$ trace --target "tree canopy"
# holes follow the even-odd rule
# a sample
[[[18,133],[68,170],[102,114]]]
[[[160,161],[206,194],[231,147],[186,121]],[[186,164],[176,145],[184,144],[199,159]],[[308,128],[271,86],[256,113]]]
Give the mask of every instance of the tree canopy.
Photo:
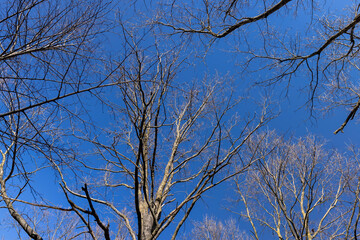
[[[338,143],[342,136],[353,136],[360,102],[357,55],[359,51],[359,4],[350,2],[304,0],[252,1],[234,0],[160,1],[3,0],[0,12],[0,154],[0,205],[4,214],[4,237],[23,239],[219,239],[350,239],[358,239],[359,205],[359,166],[356,138],[347,139],[348,146]],[[328,142],[310,132],[323,124],[330,127],[315,134],[326,135],[334,133]],[[307,131],[288,129],[289,123],[300,125]],[[342,122],[331,121],[333,115]]]

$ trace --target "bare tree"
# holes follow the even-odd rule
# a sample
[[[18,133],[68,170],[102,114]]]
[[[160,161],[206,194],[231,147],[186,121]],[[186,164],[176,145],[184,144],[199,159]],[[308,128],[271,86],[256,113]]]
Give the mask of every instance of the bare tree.
[[[173,229],[170,238],[174,240],[197,202],[208,190],[245,171],[256,159],[244,160],[242,166],[237,169],[233,167],[234,159],[239,157],[238,153],[248,138],[268,120],[265,104],[263,111],[247,118],[238,114],[235,108],[241,101],[233,97],[229,79],[223,81],[220,77],[192,82],[179,79],[176,74],[181,70],[183,46],[164,51],[164,46],[154,45],[144,45],[132,32],[125,34],[127,45],[133,53],[119,72],[118,89],[109,95],[103,95],[101,99],[111,112],[113,123],[94,135],[75,129],[77,138],[93,145],[96,150],[93,155],[75,158],[86,172],[92,171],[92,177],[83,180],[83,186],[81,190],[64,176],[59,166],[58,171],[62,178],[62,187],[72,210],[77,213],[93,238],[97,239],[92,230],[97,226],[101,228],[105,239],[112,239],[112,226],[120,221],[127,229],[129,238],[146,240],[157,239],[170,225]],[[107,194],[115,197],[107,198]],[[86,200],[87,204],[78,200]]]
[[[86,234],[86,229],[82,228],[81,224],[79,224],[79,220],[76,215],[70,214],[69,212],[59,211],[52,211],[41,209],[37,207],[30,207],[21,213],[34,230],[35,229],[44,239],[56,240],[59,239],[67,239],[67,240],[80,238],[83,239],[88,239]],[[17,239],[21,240],[24,239],[29,239],[29,237],[23,230],[15,220],[10,218],[2,225],[2,229],[10,228],[17,231]]]
[[[18,0],[5,2],[0,19],[1,52],[0,57],[1,131],[0,140],[2,144],[0,168],[0,180],[2,205],[26,235],[33,239],[42,239],[50,232],[42,231],[44,221],[39,222],[35,216],[31,217],[29,206],[41,209],[37,215],[43,217],[45,213],[42,209],[61,211],[78,217],[74,227],[68,229],[68,238],[112,239],[156,239],[170,224],[174,224],[173,240],[176,236],[196,203],[205,192],[236,175],[245,171],[253,162],[245,161],[242,168],[235,171],[230,167],[242,146],[253,133],[267,121],[265,111],[241,121],[238,117],[227,117],[238,103],[232,96],[232,91],[221,85],[219,76],[212,82],[175,82],[176,75],[182,62],[179,55],[183,47],[166,51],[158,45],[145,50],[140,47],[140,41],[124,28],[125,55],[120,62],[104,64],[93,50],[97,45],[95,36],[105,28],[103,17],[107,10],[107,2],[38,0]],[[115,120],[110,128],[100,128],[80,118],[78,107],[89,114],[90,110],[82,107],[83,99],[80,95],[87,97],[93,96],[99,99]],[[36,178],[43,173],[58,176],[69,207],[53,203],[45,198],[36,184]],[[124,194],[133,198],[128,211],[122,201],[116,201],[116,197],[108,197],[108,191],[115,196]],[[96,153],[87,155],[69,135],[75,136],[78,143],[81,139],[87,147],[92,146],[96,149]],[[80,122],[83,126],[78,129],[75,124]],[[51,238],[62,238],[60,233]],[[91,174],[91,178],[81,178]],[[114,86],[109,90],[104,87]],[[56,226],[55,230],[64,228]],[[228,97],[221,96],[226,92]]]
[[[206,216],[203,221],[195,222],[193,224],[193,228],[189,236],[184,239],[205,240],[244,240],[251,239],[243,232],[241,232],[233,219],[227,220],[223,222],[221,221],[217,221],[212,218]]]
[[[225,37],[235,31],[240,31],[244,28],[259,21],[265,20],[272,15],[276,15],[285,8],[292,7],[291,0],[252,2],[235,0],[230,1],[226,0],[215,1],[208,0],[204,1],[192,1],[188,2],[178,1],[172,1],[171,3],[163,2],[162,5],[165,11],[158,12],[156,23],[172,28],[174,30],[174,34],[179,33],[193,33],[204,34],[216,39]],[[298,6],[305,3],[308,1],[298,1]],[[258,11],[251,11],[250,8],[256,8]]]
[[[95,70],[92,60],[97,56],[93,50],[98,42],[95,37],[102,31],[106,31],[107,27],[103,17],[107,10],[107,3],[103,1],[95,1],[90,4],[85,1],[68,1],[42,0],[36,1],[23,0],[3,1],[0,24],[1,50],[0,58],[2,83],[8,87],[3,92],[9,91],[17,94],[23,98],[20,106],[13,106],[15,109],[8,109],[2,105],[3,110],[0,116],[4,117],[46,104],[53,104],[64,98],[88,91],[105,84],[104,77],[100,80],[85,74],[90,72],[90,65]]]
[[[357,224],[354,220],[358,214],[358,188],[355,187],[358,180],[358,163],[335,151],[327,150],[324,145],[313,137],[300,138],[296,141],[287,141],[271,132],[267,132],[256,136],[249,141],[248,150],[250,156],[255,156],[262,159],[254,164],[248,172],[247,176],[237,178],[236,185],[239,196],[238,200],[246,209],[239,214],[249,221],[253,229],[253,235],[255,239],[261,239],[260,231],[264,230],[281,239],[358,239]]]
[[[237,51],[240,56],[239,65],[246,71],[266,72],[267,77],[257,80],[257,83],[271,84],[279,83],[286,89],[290,86],[306,87],[308,95],[304,99],[313,114],[316,105],[327,110],[344,106],[349,108],[349,114],[339,128],[334,131],[335,134],[342,131],[349,121],[353,119],[360,105],[358,84],[357,84],[359,36],[358,25],[360,21],[359,8],[358,3],[342,3],[345,10],[338,6],[333,7],[325,1],[293,1],[289,0],[269,1],[242,1],[238,0],[226,1],[207,0],[186,2],[180,1],[164,2],[161,9],[157,14],[155,23],[172,30],[170,34],[179,34],[197,35],[210,44],[223,38],[230,38],[229,45],[232,51]],[[293,84],[297,79],[301,79],[297,83]]]
[[[96,44],[96,35],[107,28],[100,29],[98,24],[106,24],[102,19],[107,10],[107,3],[94,0],[91,4],[87,1],[26,0],[1,1],[0,22],[0,124],[1,159],[0,166],[1,208],[6,208],[11,216],[28,236],[33,239],[42,239],[31,217],[27,217],[27,212],[20,210],[29,205],[68,211],[69,209],[59,207],[43,199],[41,193],[41,187],[32,185],[36,178],[44,172],[50,173],[54,163],[46,160],[43,155],[55,155],[59,152],[69,153],[69,149],[64,146],[64,142],[61,138],[64,133],[64,123],[74,116],[71,107],[72,101],[64,101],[64,99],[108,85],[107,76],[100,75],[96,76],[94,65],[96,55],[94,51],[89,52]],[[65,165],[70,163],[64,161],[56,165]],[[95,77],[89,77],[91,68]]]
[[[171,239],[175,239],[196,203],[212,188],[246,171],[261,159],[257,155],[246,157],[241,150],[251,137],[269,119],[266,102],[260,112],[249,116],[238,112],[237,107],[241,103],[241,99],[234,98],[230,79],[218,76],[191,81],[181,79],[178,75],[187,59],[183,57],[184,45],[176,44],[170,49],[165,44],[169,39],[159,41],[155,37],[155,44],[141,45],[150,40],[143,36],[139,37],[122,25],[125,54],[118,62],[107,62],[96,54],[97,41],[96,36],[107,28],[104,18],[109,4],[101,1],[16,0],[5,3],[0,16],[0,36],[1,40],[0,69],[1,128],[0,133],[1,148],[0,179],[2,205],[26,234],[32,239],[63,238],[61,231],[67,231],[67,238],[96,239],[156,239],[167,230],[172,229]],[[205,11],[199,16],[196,11],[198,4],[192,6],[190,22],[183,22],[185,18],[170,18],[170,22],[160,14],[156,22],[174,28],[175,32],[204,33],[215,38],[222,38],[248,25],[265,20],[287,6],[290,1],[281,1],[275,4],[266,2],[262,12],[254,17],[237,18],[235,13],[247,4],[235,1],[216,4],[204,0]],[[54,181],[60,180],[64,199],[68,207],[48,201],[36,184],[36,177],[43,173],[54,175]],[[44,209],[64,212],[74,224],[68,230],[59,224],[64,222],[61,217],[55,229],[60,234],[49,236],[49,230],[44,231],[44,224],[30,215],[29,205],[40,209],[40,219],[49,219]],[[98,108],[92,116],[92,108],[82,106],[86,100],[97,98],[101,103],[103,116]],[[88,119],[102,117],[105,124],[98,126]],[[352,230],[357,216],[355,212],[347,231]],[[90,117],[80,118],[79,109]],[[259,54],[256,59],[269,59]],[[352,210],[359,206],[356,199]],[[358,200],[358,188],[353,190]],[[219,23],[212,25],[214,16]],[[342,196],[345,185],[340,184]]]

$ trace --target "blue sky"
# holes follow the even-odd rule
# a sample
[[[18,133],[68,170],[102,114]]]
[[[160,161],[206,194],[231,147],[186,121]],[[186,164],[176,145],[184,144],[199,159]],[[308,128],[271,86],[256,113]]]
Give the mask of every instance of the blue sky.
[[[231,79],[234,92],[237,97],[244,97],[245,101],[230,113],[238,113],[242,116],[250,116],[259,111],[259,106],[255,104],[264,96],[271,96],[271,108],[277,116],[262,129],[275,129],[278,134],[299,137],[312,134],[328,140],[327,147],[343,150],[350,144],[359,144],[359,137],[357,120],[350,121],[344,132],[334,136],[333,132],[343,123],[349,111],[341,107],[324,114],[316,109],[323,104],[315,105],[314,116],[311,116],[309,109],[304,105],[309,98],[305,88],[308,84],[308,77],[306,73],[300,73],[291,80],[287,97],[284,93],[286,82],[281,83],[265,88],[258,86],[254,87],[253,83],[264,80],[275,73],[268,70],[252,72],[258,68],[260,63],[255,63],[248,69],[249,73],[241,70],[245,55],[235,51],[234,46],[238,45],[241,51],[242,47],[246,48],[241,40],[236,39],[236,32],[227,38],[216,40],[208,50],[202,45],[196,42],[183,53],[190,56],[189,62],[177,76],[176,83],[180,85],[197,79],[201,81],[205,76],[213,77],[218,76]],[[190,216],[189,220],[184,227],[184,231],[191,231],[191,221],[201,221],[206,215],[222,221],[232,218],[238,219],[237,215],[233,214],[225,209],[230,202],[226,201],[234,195],[231,181],[228,182],[209,191],[198,202]],[[306,35],[310,21],[311,12],[302,13],[297,16],[291,15],[285,21],[281,18],[268,19],[275,25],[288,32],[289,38],[295,36],[297,32]],[[50,201],[58,202],[67,207],[58,184],[58,179],[52,179],[53,171],[48,171],[33,180],[35,184],[40,186],[40,191],[47,193]],[[110,127],[113,120],[108,113],[108,109],[102,105],[94,98],[85,93],[83,97],[83,101],[89,111],[88,113],[98,126],[104,127]],[[122,47],[123,41],[120,27],[116,27],[104,37],[104,44],[101,48],[106,50],[113,59],[121,60],[124,55]],[[130,26],[133,22],[137,24],[144,18],[138,18],[132,7],[125,7],[120,4],[119,10]],[[337,11],[351,2],[331,0],[322,7],[328,9],[326,13],[337,14]],[[255,30],[249,30],[249,33],[255,32],[253,36],[248,36],[248,40],[253,44],[251,48],[260,49],[261,43]],[[0,236],[6,236],[5,239],[16,239],[15,235],[1,229]],[[149,32],[145,38],[144,45],[151,45],[155,39]],[[162,48],[171,47],[171,42],[166,40],[159,40]],[[166,240],[173,227],[169,227],[159,239]],[[104,90],[105,94],[120,102],[121,96],[117,99],[112,91]],[[90,152],[91,145],[85,144],[79,148],[86,152]],[[143,2],[138,1],[138,8],[146,14],[148,8],[142,7]],[[181,41],[187,37],[175,35],[171,38],[175,41]],[[240,230],[248,230],[249,226],[240,221]],[[129,201],[128,196],[121,196],[121,191],[118,198],[125,202]],[[206,57],[199,59],[192,56],[196,53]],[[30,192],[26,192],[23,196],[30,196]],[[121,122],[118,118],[113,124]],[[317,11],[313,19],[318,18]],[[249,13],[256,10],[250,8]],[[108,136],[100,136],[105,140]],[[195,36],[194,41],[199,41]],[[204,38],[205,42],[210,38]]]

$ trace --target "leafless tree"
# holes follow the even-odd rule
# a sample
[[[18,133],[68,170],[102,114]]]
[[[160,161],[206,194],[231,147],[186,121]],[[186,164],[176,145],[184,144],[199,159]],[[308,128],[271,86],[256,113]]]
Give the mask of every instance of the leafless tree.
[[[212,218],[206,216],[203,221],[194,222],[192,231],[186,239],[203,240],[246,240],[251,239],[243,232],[241,232],[233,219],[227,220],[225,222],[217,221]]]
[[[360,104],[357,74],[359,70],[358,61],[359,38],[358,25],[360,21],[359,7],[357,3],[343,3],[343,7],[333,7],[325,1],[300,1],[282,0],[276,1],[207,0],[203,1],[164,1],[161,10],[157,13],[155,23],[167,27],[165,31],[172,30],[170,34],[181,34],[196,35],[206,39],[205,43],[210,44],[223,38],[230,38],[229,45],[232,51],[237,51],[240,56],[239,64],[246,71],[266,72],[267,77],[257,80],[257,83],[264,83],[266,87],[270,83],[284,83],[284,87],[294,86],[306,87],[308,95],[304,100],[312,111],[319,105],[326,110],[344,106],[349,108],[349,114],[339,128],[334,133],[342,132],[349,121],[354,118]],[[292,84],[298,79],[299,83]]]
[[[251,139],[248,146],[249,156],[255,156],[262,159],[254,164],[246,177],[237,178],[236,185],[239,196],[238,200],[246,209],[240,213],[252,225],[254,239],[261,239],[261,231],[265,230],[280,239],[356,239],[360,236],[357,232],[358,202],[358,163],[353,159],[334,151],[327,150],[324,144],[312,137],[300,138],[295,141],[287,141],[271,132],[266,132]]]
[[[234,108],[239,102],[231,96],[231,89],[221,85],[219,76],[212,82],[176,82],[175,78],[181,64],[180,50],[173,49],[166,51],[160,45],[144,50],[140,47],[139,40],[124,28],[125,50],[129,50],[120,62],[104,64],[93,50],[97,46],[96,37],[106,26],[103,20],[108,6],[105,2],[37,0],[4,1],[0,22],[1,52],[0,56],[1,80],[1,147],[0,178],[2,205],[26,235],[33,239],[43,239],[49,232],[42,231],[43,227],[34,215],[46,220],[44,209],[56,210],[77,217],[76,226],[81,224],[83,228],[70,228],[67,232],[69,238],[111,239],[156,239],[170,224],[174,224],[173,240],[196,203],[205,192],[236,175],[245,171],[253,162],[245,161],[242,168],[235,171],[230,168],[240,149],[250,136],[267,121],[265,110],[244,120],[227,114],[236,114]],[[87,97],[92,96],[99,99],[115,121],[107,129],[96,126],[79,117],[78,109],[84,101],[80,95]],[[58,176],[68,207],[53,203],[45,198],[36,182],[36,178],[43,173]],[[83,149],[74,143],[72,136],[97,150],[93,155],[81,154]],[[116,200],[117,196],[125,194],[133,200],[130,205]],[[35,207],[40,212],[31,216],[29,206]],[[79,122],[84,125],[81,129],[75,126]],[[80,178],[92,174],[88,179]],[[108,197],[108,192],[112,193],[114,197]],[[60,225],[53,230],[64,228]],[[52,236],[58,239],[61,234]],[[228,97],[221,96],[226,92]],[[90,110],[84,109],[88,115]],[[127,233],[122,231],[125,226]]]
[[[184,60],[180,53],[184,52],[184,46],[180,46],[164,51],[164,46],[154,45],[147,45],[139,40],[135,34],[128,32],[125,37],[127,41],[126,45],[133,52],[119,72],[118,88],[109,95],[104,95],[100,98],[111,113],[110,126],[93,135],[76,129],[75,134],[77,138],[90,144],[96,149],[95,153],[75,159],[86,172],[92,171],[92,176],[82,181],[82,188],[72,186],[73,182],[63,175],[60,166],[58,170],[62,178],[62,187],[72,210],[78,214],[94,239],[93,229],[97,226],[101,227],[104,239],[112,239],[112,225],[120,222],[127,227],[129,238],[147,240],[156,239],[171,225],[173,230],[169,238],[175,239],[184,223],[197,202],[208,190],[245,171],[256,159],[244,160],[242,166],[236,169],[233,164],[240,150],[249,137],[267,121],[266,104],[260,113],[246,117],[239,114],[235,108],[241,101],[233,97],[229,79],[216,78],[190,82],[177,76]]]
[[[235,31],[240,31],[248,25],[264,20],[271,16],[276,14],[281,10],[291,4],[291,0],[269,1],[256,2],[252,3],[248,1],[231,0],[231,1],[226,0],[214,1],[209,0],[201,1],[175,1],[168,2],[164,1],[162,5],[166,11],[159,12],[158,18],[156,23],[172,28],[175,34],[178,33],[194,33],[205,34],[215,38],[223,38]],[[307,1],[299,1],[298,4],[303,4]],[[250,8],[256,8],[256,11],[251,11]]]
[[[68,152],[61,137],[64,133],[64,123],[74,116],[70,105],[72,101],[64,101],[64,99],[108,85],[107,76],[90,77],[90,65],[94,76],[96,71],[94,65],[96,55],[94,51],[90,51],[96,44],[95,36],[106,28],[99,29],[99,24],[106,24],[102,19],[107,10],[107,4],[103,1],[67,1],[45,0],[13,0],[15,1],[1,1],[0,20],[0,123],[1,160],[0,165],[1,207],[7,209],[11,216],[28,236],[33,239],[42,239],[32,222],[34,218],[29,217],[21,210],[29,205],[52,209],[53,204],[41,198],[41,187],[32,185],[37,176],[45,171],[50,174],[49,170],[55,164],[44,159],[43,155],[54,155],[58,152]],[[66,211],[70,210],[60,207],[53,207]],[[63,162],[56,165],[69,164]]]
[[[79,223],[79,219],[74,215],[69,214],[69,212],[57,211],[55,212],[41,209],[37,207],[32,207],[27,209],[21,213],[34,230],[35,229],[44,239],[58,240],[56,239],[65,239],[69,240],[78,238],[87,239],[85,233],[84,229],[81,230],[81,226]],[[17,231],[17,239],[21,240],[25,239],[29,239],[29,237],[23,230],[15,220],[10,218],[5,220],[5,224],[2,225],[2,229],[10,228]]]

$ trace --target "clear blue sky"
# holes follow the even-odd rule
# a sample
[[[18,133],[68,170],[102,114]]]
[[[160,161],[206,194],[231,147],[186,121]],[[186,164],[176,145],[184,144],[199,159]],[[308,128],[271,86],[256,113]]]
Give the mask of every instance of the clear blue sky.
[[[265,94],[274,95],[273,110],[280,115],[270,122],[264,129],[275,129],[280,134],[299,137],[304,136],[310,133],[328,139],[328,147],[343,149],[349,144],[360,144],[360,138],[356,121],[350,121],[344,132],[337,135],[332,134],[338,128],[346,118],[348,111],[344,109],[337,109],[325,115],[315,112],[315,118],[310,116],[309,108],[303,107],[307,100],[307,94],[299,90],[307,83],[306,74],[300,74],[293,79],[287,98],[282,92],[284,88],[283,84],[273,87],[271,91],[265,93],[261,87],[249,88],[255,79],[266,79],[269,75],[265,72],[259,72],[248,74],[243,73],[239,65],[242,60],[243,55],[234,52],[233,46],[236,42],[231,37],[215,41],[207,53],[205,59],[194,59],[194,65],[189,66],[180,73],[177,80],[186,82],[195,79],[201,79],[206,75],[213,76],[217,74],[221,76],[227,75],[234,79],[234,93],[248,98],[236,111],[246,115],[259,110],[255,102]],[[185,232],[191,230],[191,221],[200,221],[207,215],[223,221],[230,218],[237,218],[237,216],[224,209],[228,203],[227,199],[233,195],[231,183],[226,183],[205,194],[195,207],[189,219],[184,228]],[[63,198],[56,181],[51,179],[52,173],[48,172],[39,178],[34,179],[34,184],[39,183],[42,192],[51,193],[50,200],[55,202]],[[310,18],[308,14],[290,17],[287,21],[277,20],[276,23],[289,29],[289,34],[294,34],[299,31],[306,31]],[[111,49],[113,58],[117,58],[117,52],[121,50],[121,39],[121,35],[110,34],[106,37],[104,49]],[[93,116],[94,121],[105,126],[109,126],[110,119],[108,119],[106,110]],[[336,12],[347,4],[342,1],[331,0],[327,2],[326,9],[330,6],[330,12]],[[90,113],[96,112],[99,107],[94,99],[88,98],[86,103],[90,105]],[[0,235],[8,239],[16,239],[15,235],[0,229]],[[126,8],[125,19],[130,15],[129,19],[133,19],[132,7]],[[248,40],[260,45],[257,38],[257,33],[252,36],[248,36]],[[158,239],[168,240],[166,233],[171,232],[172,226]],[[249,225],[240,225],[240,229],[248,230]],[[153,37],[145,40],[151,43]],[[139,7],[144,1],[138,1]],[[119,53],[118,57],[121,58],[122,53]],[[138,9],[147,9],[140,6]],[[199,47],[199,52],[204,50]],[[114,32],[120,30],[115,28]],[[120,11],[124,10],[119,6]],[[1,215],[5,210],[1,210]]]

